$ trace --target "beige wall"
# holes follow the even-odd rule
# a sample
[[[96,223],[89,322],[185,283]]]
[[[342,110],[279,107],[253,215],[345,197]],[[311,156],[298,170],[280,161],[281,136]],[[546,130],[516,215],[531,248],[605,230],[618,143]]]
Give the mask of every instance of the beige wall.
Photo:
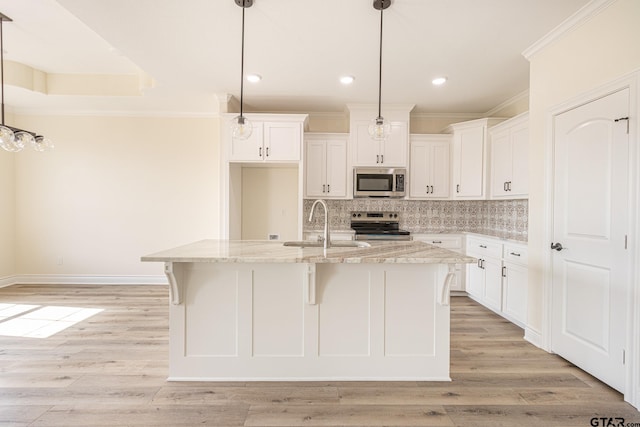
[[[0,149],[0,252],[0,279],[16,274],[14,253],[15,249],[15,179],[14,181],[15,172],[14,167],[16,154],[7,152]]]
[[[17,116],[16,125],[45,134],[55,140],[56,150],[44,153],[24,151],[16,155],[16,207],[17,243],[16,248],[17,272],[21,274],[120,275],[149,275],[162,274],[162,266],[155,263],[140,263],[140,256],[159,250],[200,239],[217,237],[219,212],[219,179],[218,118],[194,118]]]
[[[298,199],[301,195],[298,189],[298,167],[243,167],[242,172],[242,239],[251,240],[266,240],[269,234],[278,234],[281,240],[296,240],[298,224]]]
[[[546,149],[547,114],[553,107],[636,70],[640,69],[640,50],[637,45],[640,38],[640,26],[637,21],[640,16],[640,0],[619,0],[593,18],[536,54],[531,58],[530,87],[530,116],[531,132],[530,157],[529,252],[529,324],[539,332],[542,327],[542,314],[545,309],[542,299],[543,261],[549,252],[549,241],[544,229],[545,206],[544,173],[547,155]]]

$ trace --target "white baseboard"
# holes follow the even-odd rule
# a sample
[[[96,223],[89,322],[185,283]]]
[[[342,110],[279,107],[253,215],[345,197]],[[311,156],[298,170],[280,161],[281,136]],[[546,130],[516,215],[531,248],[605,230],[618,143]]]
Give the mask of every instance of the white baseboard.
[[[526,326],[525,331],[524,339],[535,346],[544,350],[543,342],[541,333]]]
[[[15,275],[2,278],[0,278],[0,287],[4,287],[19,284],[26,284],[63,285],[72,284],[95,285],[168,285],[167,278],[163,275],[144,275],[119,276],[85,275]]]

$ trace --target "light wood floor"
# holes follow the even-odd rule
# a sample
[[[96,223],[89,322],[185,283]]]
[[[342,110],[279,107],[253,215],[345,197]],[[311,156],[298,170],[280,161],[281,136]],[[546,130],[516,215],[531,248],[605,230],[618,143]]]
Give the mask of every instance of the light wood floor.
[[[168,347],[168,292],[164,286],[46,286],[24,285],[0,289],[0,303],[37,304],[104,308],[103,312],[47,339],[0,337],[0,426],[347,426],[590,426],[591,417],[623,417],[627,423],[640,423],[640,413],[624,402],[621,395],[560,358],[541,351],[522,339],[523,331],[465,297],[452,298],[451,371],[453,382],[430,382],[192,383],[166,382]]]

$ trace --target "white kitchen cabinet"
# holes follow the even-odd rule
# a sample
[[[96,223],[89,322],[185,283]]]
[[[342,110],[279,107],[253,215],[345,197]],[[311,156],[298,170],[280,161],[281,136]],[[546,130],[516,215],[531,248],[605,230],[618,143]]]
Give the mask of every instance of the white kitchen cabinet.
[[[354,166],[375,166],[406,167],[407,163],[408,129],[408,122],[391,122],[391,132],[387,139],[383,141],[377,141],[372,139],[368,132],[368,128],[370,121],[357,121],[355,124],[355,135],[353,155],[354,155],[353,162]]]
[[[480,119],[451,125],[447,128],[447,132],[453,133],[453,154],[452,169],[453,173],[452,192],[454,199],[469,200],[479,200],[486,199],[487,193],[487,149],[488,127],[500,122],[504,119]]]
[[[491,172],[490,195],[492,199],[507,198],[512,199],[528,197],[528,150],[529,136],[528,113],[524,113],[497,125],[490,129],[490,164]]]
[[[303,123],[299,121],[261,121],[250,118],[253,125],[253,131],[251,136],[246,140],[240,140],[229,138],[229,143],[230,147],[228,155],[229,161],[236,162],[293,162],[300,161],[301,157],[301,149],[303,130]]]
[[[448,199],[450,195],[450,161],[451,139],[450,135],[412,135],[410,143],[409,192],[410,198],[419,199]]]
[[[464,248],[462,235],[438,233],[440,234],[412,234],[413,240],[427,243],[459,253],[464,253]],[[450,290],[453,292],[461,292],[465,291],[465,274],[466,270],[465,265],[457,264],[455,268],[456,276],[451,286]]]
[[[378,114],[378,105],[370,105],[348,104],[350,123],[351,166],[396,167],[408,167],[409,125],[410,113],[415,105],[382,105],[382,115],[391,125],[391,133],[385,141],[375,141],[369,136],[368,129],[370,123]]]
[[[468,236],[466,244],[466,254],[478,259],[476,264],[467,264],[466,291],[473,299],[521,327],[525,327],[527,318],[527,293],[528,285],[527,252],[526,245],[502,241],[488,237]]]
[[[527,321],[528,270],[527,265],[527,249],[525,245],[508,244],[504,244],[503,269],[503,306],[502,311],[511,320],[523,327]]]
[[[502,299],[501,266],[502,244],[492,240],[475,237],[468,237],[466,244],[466,254],[479,260],[474,264],[468,264],[467,271],[467,292],[479,302],[486,306],[500,312]]]
[[[336,134],[307,134],[305,138],[305,160],[304,164],[305,176],[305,197],[342,198],[347,197],[347,136]]]

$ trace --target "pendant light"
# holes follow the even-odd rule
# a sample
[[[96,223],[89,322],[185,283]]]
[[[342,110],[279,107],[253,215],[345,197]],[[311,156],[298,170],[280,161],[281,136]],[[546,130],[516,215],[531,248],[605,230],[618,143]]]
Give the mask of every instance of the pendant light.
[[[45,151],[54,148],[52,141],[45,137],[32,132],[5,125],[4,90],[4,58],[3,35],[3,22],[11,22],[13,20],[0,12],[0,96],[1,114],[0,135],[0,147],[9,152],[17,152],[28,146],[32,147],[35,151]]]
[[[368,129],[368,132],[372,139],[377,140],[385,140],[389,135],[391,131],[391,126],[388,120],[384,119],[381,114],[381,101],[382,57],[383,23],[383,11],[391,5],[391,0],[373,0],[373,8],[380,11],[380,35],[379,58],[379,81],[378,112],[378,116],[370,122]]]
[[[235,0],[235,3],[242,8],[242,25],[241,48],[241,74],[240,97],[240,114],[234,118],[231,127],[231,134],[233,139],[240,140],[245,140],[249,138],[252,133],[253,127],[252,123],[243,114],[243,98],[244,76],[244,46],[245,24],[245,9],[253,5],[253,0]]]

